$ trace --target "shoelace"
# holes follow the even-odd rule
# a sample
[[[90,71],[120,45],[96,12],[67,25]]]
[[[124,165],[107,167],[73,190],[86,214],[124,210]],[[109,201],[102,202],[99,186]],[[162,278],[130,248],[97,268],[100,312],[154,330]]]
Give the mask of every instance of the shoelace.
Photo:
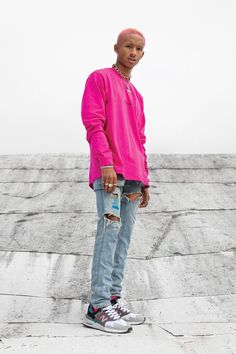
[[[117,302],[114,306],[114,308],[118,308],[117,307],[121,309],[121,310],[126,312],[129,313],[130,312],[125,306],[122,302]]]
[[[120,315],[116,312],[115,308],[111,305],[108,306],[104,308],[103,309],[104,312],[108,314],[108,316],[112,318],[113,319],[119,319],[120,317]]]

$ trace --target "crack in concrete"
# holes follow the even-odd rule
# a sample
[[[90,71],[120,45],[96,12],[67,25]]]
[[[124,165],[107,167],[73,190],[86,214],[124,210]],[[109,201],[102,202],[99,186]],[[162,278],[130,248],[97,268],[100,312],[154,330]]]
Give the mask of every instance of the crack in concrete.
[[[157,241],[154,244],[149,254],[149,255],[146,256],[146,260],[148,260],[152,258],[154,254],[159,248],[162,243],[167,236],[169,232],[175,216],[173,215],[171,215],[170,218],[166,224],[161,237],[159,237]]]
[[[8,242],[13,242],[12,241],[16,243],[19,248],[22,248],[22,246],[18,240],[16,238],[18,225],[16,224],[15,224],[12,232],[10,241]],[[12,244],[10,243],[9,244],[11,247],[12,250]]]
[[[43,171],[53,170],[58,171],[63,170],[61,171],[68,170],[68,171],[75,170],[87,170],[88,172],[88,168],[86,167],[80,167],[64,168],[53,168],[55,167],[49,168],[42,168],[26,167],[18,167],[14,168],[8,167],[0,167],[0,170],[27,170],[31,171],[33,170],[38,171],[42,170]]]
[[[224,250],[219,251],[203,252],[189,253],[183,254],[179,252],[174,252],[173,254],[161,256],[151,256],[150,258],[150,254],[147,256],[142,257],[142,256],[138,257],[132,256],[127,256],[127,259],[136,260],[144,260],[157,259],[168,258],[179,257],[179,256],[183,257],[203,255],[220,254],[235,252],[236,248],[232,246],[232,248]],[[49,251],[45,252],[46,251],[32,250],[21,250],[15,249],[17,250],[7,249],[1,249],[0,247],[0,254],[1,252],[14,253],[27,253],[32,254],[30,253],[53,255],[51,254],[62,256],[77,256],[92,257],[93,255],[92,253],[90,254],[71,252],[67,253],[63,252],[63,253],[53,251]],[[153,249],[156,246],[154,245]]]
[[[226,333],[231,334],[231,331],[228,332],[218,333],[192,334],[186,333],[188,334],[176,334],[156,323],[146,322],[142,325],[149,328],[158,327],[172,336],[178,338],[183,337],[192,337],[190,338],[199,337],[209,337],[221,335],[225,335]],[[16,325],[20,325],[23,330],[25,325],[36,324],[47,324],[45,325],[51,324],[68,325],[79,326],[83,325],[82,322],[75,323],[65,322],[9,322],[5,325],[14,325],[13,330]],[[39,335],[31,334],[26,335],[25,336],[23,332],[19,332],[22,338],[46,338],[44,337],[51,338],[79,338],[82,336],[72,335],[63,335],[43,334]],[[0,341],[3,345],[5,340],[17,336],[9,336],[11,330],[9,327],[8,331],[8,335],[3,336],[4,340],[0,338]],[[95,337],[106,337],[110,336],[110,333],[97,333]],[[84,334],[82,338],[90,338],[94,336],[88,335]],[[183,341],[184,344],[189,343],[193,343],[193,340]],[[213,322],[206,322],[211,324],[215,322]],[[115,333],[116,336],[121,334]],[[191,322],[192,324],[197,322]],[[170,323],[173,324],[173,322]]]
[[[236,293],[232,293],[228,294],[222,294],[194,295],[179,296],[161,297],[145,298],[139,299],[135,299],[129,298],[128,302],[126,303],[137,302],[149,301],[162,300],[187,298],[202,298],[223,297],[235,297]],[[54,301],[81,301],[81,305],[87,304],[87,295],[82,294],[82,295],[76,298],[74,297],[65,297],[45,296],[30,295],[24,294],[1,293],[0,293],[0,296],[7,296],[20,297],[33,298],[50,299]],[[220,321],[212,322],[208,322],[210,321],[202,322],[201,320],[201,323],[230,323],[228,322]],[[167,323],[173,323],[171,322],[164,322]],[[11,322],[14,323],[18,323],[16,322]]]
[[[216,332],[218,333],[214,333],[198,334],[191,334],[191,337],[209,337],[217,335],[225,335],[225,332],[221,333]],[[175,334],[169,330],[168,330],[165,328],[159,325],[159,327],[168,333],[175,337],[185,337],[189,336],[189,334],[185,335],[186,334]],[[209,323],[211,323],[210,321]],[[230,331],[229,333],[231,333]],[[190,342],[192,342],[191,340]]]
[[[190,298],[199,298],[204,297],[202,298],[220,297],[225,296],[229,297],[233,296],[233,298],[236,294],[236,293],[231,293],[229,294],[212,294],[204,295],[206,294],[191,295],[187,295],[164,297],[145,298],[139,299],[132,299],[130,298],[128,302],[134,302],[151,301],[160,300],[173,299]],[[218,321],[216,322],[213,323],[222,323]],[[229,323],[227,322],[221,322],[224,323]],[[197,321],[196,323],[198,323]],[[207,321],[206,323],[208,323]]]
[[[163,327],[158,324],[158,328],[159,327],[170,334],[175,337],[185,337],[189,336],[194,337],[208,337],[220,335],[225,335],[227,333],[232,333],[232,331],[225,332],[221,333],[217,332],[218,333],[214,333],[196,334],[175,334],[169,330]],[[209,322],[192,322],[189,324],[198,323],[208,323],[210,324],[215,323],[219,324],[220,323],[231,323],[229,322],[213,322],[207,321]],[[169,324],[173,324],[173,322],[169,322],[171,323],[166,323]],[[183,343],[188,343],[186,342],[185,342]],[[192,342],[191,340],[190,342]]]
[[[3,196],[15,197],[25,199],[32,199],[37,197],[48,193],[48,192],[52,192],[51,191],[56,189],[57,187],[57,185],[53,185],[52,187],[47,190],[40,193],[36,194],[32,196],[24,196],[16,195],[8,193],[2,193]]]
[[[169,330],[168,330],[165,328],[159,325],[160,328],[169,334],[170,334],[175,337],[182,337],[185,335],[176,335],[172,332]]]
[[[215,166],[209,167],[163,167],[160,166],[154,167],[148,164],[149,170],[198,170],[217,170],[232,169],[236,169],[236,166],[223,166],[219,167]],[[24,166],[22,167],[0,167],[0,170],[43,170],[41,171],[53,170],[58,171],[63,170],[87,170],[88,172],[88,167],[82,167],[78,166],[65,168],[61,167],[60,168],[52,167],[45,167],[47,168],[39,167],[32,167]]]
[[[51,251],[46,251],[48,252],[43,251],[33,250],[23,250],[1,249],[0,247],[0,254],[1,252],[16,253],[27,253],[32,254],[30,253],[43,254],[50,255],[54,254],[60,256],[69,256],[67,255],[75,256],[79,256],[92,257],[92,252],[91,254],[68,252],[70,253],[62,253]],[[141,258],[136,258],[139,259]],[[144,259],[143,257],[142,259]]]
[[[50,335],[44,334],[46,335],[26,335],[23,337],[28,338],[26,337],[36,338],[81,338],[81,334],[80,336],[72,335],[73,336],[67,335]],[[97,334],[96,333],[96,337],[108,337],[109,335],[109,333],[105,334],[99,334],[101,333]],[[95,336],[89,335],[83,335],[83,338],[90,338]],[[80,322],[76,323],[74,324],[76,325],[82,325],[82,323]],[[118,334],[120,333],[113,333],[113,335],[116,334],[120,335]]]
[[[83,181],[79,180],[67,180],[69,181],[62,180],[64,181],[58,180],[51,180],[53,181],[48,180],[48,181],[16,181],[9,181],[3,182],[5,181],[0,181],[0,184],[9,184],[13,183],[22,184],[46,184],[51,183],[49,184],[55,183],[59,184],[66,183],[84,183],[88,181],[86,180]]]
[[[195,208],[191,208],[189,209],[168,210],[152,211],[146,211],[142,210],[142,213],[138,214],[139,215],[145,215],[168,214],[182,213],[182,212],[187,214],[184,215],[201,212],[210,212],[231,211],[235,211],[236,209],[236,208],[213,208],[205,209],[207,208],[199,209]],[[72,211],[52,211],[50,210],[30,212],[26,211],[18,211],[0,212],[0,215],[20,215],[25,214],[29,215],[46,214],[74,214],[87,215],[85,214],[92,215],[97,215],[96,212],[84,211],[83,211],[79,209],[76,209]]]
[[[235,252],[236,250],[236,248],[230,248],[232,249],[227,249],[219,251],[203,252],[189,253],[185,253],[175,252],[172,254],[164,256],[153,256],[152,259],[166,258],[176,256],[178,257],[179,256],[183,257],[188,256],[208,255],[216,254],[220,254],[228,252]]]
[[[235,185],[236,181],[234,182],[229,182],[205,181],[204,182],[198,181],[168,181],[162,180],[156,179],[158,180],[150,180],[150,187],[154,188],[158,188],[155,186],[151,185],[151,183],[155,183],[162,184],[162,183],[169,184],[202,184],[200,185],[206,184],[225,185]],[[72,183],[76,184],[81,183],[87,183],[87,180],[57,180],[53,179],[55,180],[39,181],[0,181],[0,184],[39,184],[58,183]]]

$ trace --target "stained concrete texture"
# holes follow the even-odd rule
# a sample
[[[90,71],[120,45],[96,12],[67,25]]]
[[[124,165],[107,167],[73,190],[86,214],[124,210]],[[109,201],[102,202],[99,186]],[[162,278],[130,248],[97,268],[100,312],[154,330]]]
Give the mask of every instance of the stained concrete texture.
[[[97,220],[95,194],[88,185],[89,156],[72,154],[38,154],[34,155],[0,155],[0,354],[7,354],[73,354],[106,353],[215,354],[236,354],[236,154],[188,155],[148,155],[150,186],[150,201],[148,207],[138,209],[123,281],[123,295],[125,303],[134,311],[145,314],[146,322],[139,326],[133,326],[133,332],[126,334],[111,334],[83,327],[81,321],[88,304],[93,247]]]

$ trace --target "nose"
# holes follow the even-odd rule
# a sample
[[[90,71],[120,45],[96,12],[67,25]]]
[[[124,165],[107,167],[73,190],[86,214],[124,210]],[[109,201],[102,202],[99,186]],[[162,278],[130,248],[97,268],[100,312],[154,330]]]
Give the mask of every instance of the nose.
[[[136,56],[136,48],[134,47],[132,48],[131,49],[131,54],[134,56]]]

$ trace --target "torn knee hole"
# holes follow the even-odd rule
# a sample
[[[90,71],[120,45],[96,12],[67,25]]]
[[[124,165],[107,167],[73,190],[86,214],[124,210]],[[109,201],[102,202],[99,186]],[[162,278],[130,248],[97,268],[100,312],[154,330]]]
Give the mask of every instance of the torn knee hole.
[[[112,196],[114,197],[118,197],[118,193],[113,193],[112,191]]]
[[[140,196],[142,196],[142,193],[138,193],[128,194],[125,193],[125,194],[130,200],[134,201]]]
[[[120,218],[114,215],[110,214],[105,214],[105,216],[109,219],[113,220],[114,221],[120,221]]]

